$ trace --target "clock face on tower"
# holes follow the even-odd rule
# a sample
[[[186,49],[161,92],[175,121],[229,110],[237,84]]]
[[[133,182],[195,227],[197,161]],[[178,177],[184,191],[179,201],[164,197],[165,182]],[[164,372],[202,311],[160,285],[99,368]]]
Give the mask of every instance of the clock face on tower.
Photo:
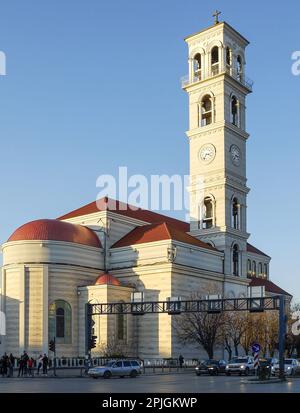
[[[216,149],[214,145],[210,144],[206,144],[202,146],[199,151],[199,158],[202,162],[209,163],[213,161],[215,157],[216,153]]]
[[[230,149],[232,163],[236,166],[239,166],[241,161],[241,152],[238,146],[234,145],[232,145]]]

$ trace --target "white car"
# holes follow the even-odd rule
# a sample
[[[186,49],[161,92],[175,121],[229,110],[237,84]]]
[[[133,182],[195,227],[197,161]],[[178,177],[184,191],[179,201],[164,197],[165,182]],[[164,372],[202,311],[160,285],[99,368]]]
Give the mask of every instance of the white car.
[[[95,367],[88,370],[88,376],[95,378],[102,377],[108,379],[114,376],[124,377],[127,376],[134,378],[141,374],[141,366],[137,360],[118,360],[116,361],[112,361],[106,364],[105,366]]]
[[[297,359],[288,358],[290,359],[284,359],[284,369],[285,375],[293,376],[300,372],[300,365]],[[272,367],[272,375],[278,375],[279,373],[279,360],[278,363],[273,366]]]
[[[228,363],[225,368],[225,374],[228,376],[232,374],[233,373],[238,373],[239,375],[243,375],[243,374],[247,376],[255,371],[254,366],[254,360],[252,356],[243,356],[239,357],[235,357],[231,360]]]

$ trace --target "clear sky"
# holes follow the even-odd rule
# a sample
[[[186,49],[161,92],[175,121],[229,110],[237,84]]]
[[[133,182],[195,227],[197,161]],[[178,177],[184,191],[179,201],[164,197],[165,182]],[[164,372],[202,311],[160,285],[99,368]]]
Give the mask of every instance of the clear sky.
[[[7,76],[0,76],[0,137],[1,147],[0,170],[1,193],[0,212],[0,242],[5,241],[20,224],[38,218],[54,218],[95,199],[98,191],[95,184],[99,174],[116,174],[119,166],[128,166],[129,174],[188,174],[188,142],[186,136],[188,114],[187,97],[180,87],[179,79],[187,73],[187,49],[183,38],[212,24],[212,12],[217,8],[223,12],[221,17],[251,41],[247,54],[247,75],[255,81],[254,92],[248,99],[247,128],[252,137],[248,142],[248,184],[252,189],[248,198],[248,230],[253,234],[250,241],[273,257],[271,268],[272,279],[300,300],[299,267],[299,215],[300,193],[299,189],[300,111],[300,76],[293,76],[291,70],[291,53],[300,49],[300,1],[288,0],[281,2],[254,0],[247,3],[236,0],[217,1],[185,0],[43,0],[0,0],[0,49],[7,55]]]

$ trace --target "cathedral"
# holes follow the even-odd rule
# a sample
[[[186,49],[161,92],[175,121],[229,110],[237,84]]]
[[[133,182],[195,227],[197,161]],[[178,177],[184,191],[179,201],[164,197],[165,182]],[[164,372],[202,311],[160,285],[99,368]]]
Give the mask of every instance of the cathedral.
[[[190,222],[186,222],[148,210],[132,207],[124,203],[105,197],[68,213],[56,219],[42,219],[27,223],[17,229],[2,246],[3,260],[1,283],[1,309],[6,319],[6,334],[1,339],[1,350],[18,354],[25,350],[33,356],[48,352],[49,340],[56,339],[57,356],[74,357],[84,356],[87,352],[86,323],[86,303],[130,302],[134,293],[142,293],[144,301],[166,301],[173,297],[189,299],[196,293],[204,297],[215,294],[230,298],[247,296],[249,286],[260,286],[265,295],[288,294],[270,280],[270,257],[248,242],[247,211],[246,146],[249,136],[246,130],[246,97],[252,90],[252,83],[246,76],[245,50],[249,42],[231,26],[217,19],[213,25],[184,39],[188,49],[188,74],[182,81],[182,89],[187,93],[189,109],[189,126],[187,134],[190,151]],[[177,357],[181,352],[186,357],[197,357],[200,349],[192,346],[181,348],[170,320],[174,317],[167,314],[146,314],[139,316],[116,314],[95,317],[93,326],[97,344],[91,354],[98,356],[110,345],[120,345],[127,349],[129,355],[145,358]]]

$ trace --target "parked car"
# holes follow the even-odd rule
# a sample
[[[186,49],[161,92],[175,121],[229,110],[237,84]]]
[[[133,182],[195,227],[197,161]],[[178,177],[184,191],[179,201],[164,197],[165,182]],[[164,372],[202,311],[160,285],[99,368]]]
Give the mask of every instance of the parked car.
[[[95,367],[88,370],[88,376],[95,378],[102,377],[108,379],[114,376],[124,377],[127,376],[134,378],[141,374],[141,366],[137,360],[118,360],[109,362],[104,366]]]
[[[300,373],[300,365],[297,359],[289,358],[288,358],[284,360],[284,369],[285,375],[294,376]],[[279,360],[278,363],[273,366],[272,369],[272,375],[278,375],[279,373]]]
[[[243,375],[248,375],[255,372],[254,365],[254,360],[252,356],[244,356],[240,357],[235,357],[231,360],[230,360],[226,366],[225,370],[225,374],[229,376],[233,373],[237,373],[240,375],[245,374]]]

